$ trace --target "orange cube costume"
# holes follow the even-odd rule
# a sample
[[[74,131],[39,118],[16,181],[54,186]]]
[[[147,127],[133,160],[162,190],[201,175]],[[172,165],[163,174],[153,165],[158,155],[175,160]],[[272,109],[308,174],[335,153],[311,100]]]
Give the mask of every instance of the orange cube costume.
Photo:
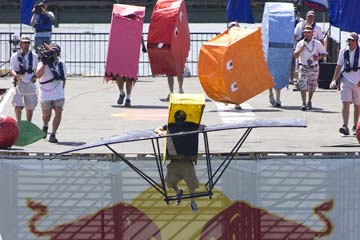
[[[151,67],[152,74],[153,76],[163,74],[173,76],[182,76],[183,71],[190,47],[190,38],[187,15],[184,0],[158,0],[154,8],[151,18],[147,42],[148,53]]]
[[[250,29],[239,27],[233,27],[220,34],[202,45],[200,52],[198,66],[198,72],[201,85],[208,96],[213,100],[226,103],[240,104],[262,92],[274,86],[270,73],[266,64],[262,47],[261,33],[259,29]]]

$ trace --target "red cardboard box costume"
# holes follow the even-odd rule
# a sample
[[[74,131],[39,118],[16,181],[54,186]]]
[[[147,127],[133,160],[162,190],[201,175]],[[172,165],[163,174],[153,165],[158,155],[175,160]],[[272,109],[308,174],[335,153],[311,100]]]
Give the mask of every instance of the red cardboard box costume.
[[[105,71],[105,77],[106,81],[114,79],[118,76],[137,79],[142,34],[143,21],[145,12],[145,7],[120,4],[114,4],[113,9],[107,56]]]
[[[187,15],[184,0],[158,0],[152,13],[147,42],[148,52],[152,74],[153,76],[163,74],[173,76],[182,76],[183,71],[190,47],[190,38]]]

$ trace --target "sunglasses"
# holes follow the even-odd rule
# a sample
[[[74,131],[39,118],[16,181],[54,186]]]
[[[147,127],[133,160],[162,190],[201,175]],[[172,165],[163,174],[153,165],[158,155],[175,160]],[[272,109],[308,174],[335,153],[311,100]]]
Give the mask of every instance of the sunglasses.
[[[30,44],[30,42],[20,42],[23,44]]]
[[[356,41],[353,39],[347,39],[348,43],[350,41]]]

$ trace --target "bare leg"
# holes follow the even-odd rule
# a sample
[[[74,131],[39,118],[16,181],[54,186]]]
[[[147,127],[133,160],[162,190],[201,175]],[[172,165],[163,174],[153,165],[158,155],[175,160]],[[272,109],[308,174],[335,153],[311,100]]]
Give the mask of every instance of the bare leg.
[[[360,105],[354,105],[354,125],[356,129],[356,126],[359,120],[360,114]]]
[[[20,122],[21,120],[22,111],[23,107],[17,106],[15,108],[15,113],[17,122]]]
[[[343,120],[343,124],[344,126],[348,126],[349,118],[350,107],[351,103],[349,102],[343,102],[342,114]]]
[[[118,88],[120,91],[120,93],[124,92],[124,79],[122,77],[118,77],[117,80],[117,84]]]
[[[130,99],[131,94],[133,85],[133,81],[129,79],[127,79],[126,82],[126,95],[127,95],[126,99]]]
[[[301,96],[303,104],[306,104],[306,91],[301,91]]]
[[[172,76],[167,76],[169,89],[170,93],[173,93],[174,91],[174,77]]]
[[[51,118],[51,113],[52,109],[48,109],[50,110],[43,111],[42,120],[43,118],[43,126],[46,127],[47,127],[49,122]]]
[[[179,89],[179,93],[184,93],[183,88],[183,76],[182,75],[177,77]]]
[[[52,134],[55,135],[58,128],[60,124],[62,117],[62,108],[58,107],[56,107],[54,108],[55,114],[55,116],[53,120],[53,129]]]
[[[314,93],[313,91],[309,91],[309,97],[308,102],[312,102],[312,98]]]
[[[31,121],[32,119],[33,114],[33,110],[27,110],[26,113],[27,121]]]
[[[281,102],[280,99],[281,93],[281,89],[275,89],[276,100],[279,104]]]

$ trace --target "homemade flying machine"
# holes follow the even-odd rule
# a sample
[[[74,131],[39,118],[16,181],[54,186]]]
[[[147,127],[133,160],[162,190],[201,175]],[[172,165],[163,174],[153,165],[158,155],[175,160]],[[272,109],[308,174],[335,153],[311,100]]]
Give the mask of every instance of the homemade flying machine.
[[[213,190],[219,180],[249,135],[253,128],[282,127],[307,127],[306,119],[268,119],[264,120],[256,119],[254,120],[249,120],[237,123],[212,125],[213,126],[207,126],[200,130],[160,135],[154,132],[154,129],[130,132],[125,134],[102,139],[98,141],[82,145],[57,154],[62,155],[68,153],[96,147],[105,146],[154,188],[164,196],[164,201],[169,202],[178,199],[176,195],[169,195],[166,188],[163,166],[160,148],[160,140],[163,139],[182,136],[192,134],[202,135],[204,140],[205,156],[208,179],[205,185],[205,190],[197,192],[191,195],[189,194],[183,194],[181,199],[193,198],[207,196],[211,198],[213,194]],[[128,159],[114,149],[111,145],[132,142],[138,142],[141,141],[147,141],[151,142],[158,171],[160,179],[160,183],[148,175],[141,169],[136,167],[132,160]],[[245,131],[239,138],[234,146],[227,155],[217,167],[213,168],[211,161],[211,155],[209,147],[208,133],[219,131],[235,130],[237,129],[245,129]],[[238,136],[234,134],[234,138]]]

